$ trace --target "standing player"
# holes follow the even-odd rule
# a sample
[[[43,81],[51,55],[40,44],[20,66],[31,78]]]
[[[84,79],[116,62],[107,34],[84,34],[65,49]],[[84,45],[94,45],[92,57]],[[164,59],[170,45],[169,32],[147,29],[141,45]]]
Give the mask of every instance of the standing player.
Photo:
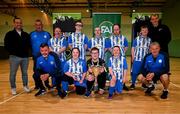
[[[101,31],[99,27],[96,27],[94,33],[95,33],[95,37],[90,39],[88,43],[88,49],[91,50],[91,48],[95,47],[99,49],[99,58],[103,59],[104,60],[105,55],[105,51],[106,51],[108,47],[108,42],[106,38],[105,40],[105,38],[101,36]]]
[[[67,95],[68,87],[69,84],[73,84],[74,83],[76,89],[76,93],[79,95],[83,95],[85,93],[86,89],[86,82],[85,77],[87,69],[86,66],[86,62],[83,60],[79,58],[80,54],[79,48],[76,47],[72,49],[72,58],[65,63],[64,67],[64,71],[65,75],[62,82],[63,89],[66,95]]]
[[[39,55],[40,57],[40,45],[43,43],[47,43],[48,41],[51,37],[50,33],[43,30],[43,24],[41,20],[37,19],[35,22],[35,31],[31,32],[30,34],[31,38],[32,54],[34,63],[33,67],[34,75],[33,73],[33,78],[35,82],[35,89],[39,89],[36,79],[36,75],[35,71],[36,67],[36,61],[38,57]],[[48,82],[46,82],[46,86],[49,88]]]
[[[49,40],[48,42],[49,48],[50,46],[50,51],[52,51],[56,53],[58,55],[61,62],[61,63],[62,67],[61,65],[62,69],[66,61],[65,51],[67,47],[67,43],[66,38],[62,35],[61,30],[59,27],[56,27],[54,30],[54,37]]]
[[[150,49],[151,53],[147,55],[144,59],[141,71],[143,76],[140,77],[140,79],[148,88],[145,92],[146,94],[151,95],[151,90],[152,92],[155,88],[154,82],[155,83],[159,80],[160,80],[164,88],[164,89],[161,96],[162,99],[166,99],[168,96],[168,88],[170,80],[169,77],[169,60],[168,55],[164,52],[160,52],[160,47],[159,43],[155,42],[153,42],[152,44],[151,42]]]
[[[125,36],[122,35],[120,29],[120,25],[118,24],[114,24],[113,27],[113,33],[110,37],[110,47],[113,48],[115,46],[119,46],[120,48],[120,52],[121,56],[125,56],[125,54],[128,48],[128,42]],[[127,86],[126,86],[124,82],[123,89],[127,91],[129,90]],[[112,51],[112,50],[113,49],[109,50]]]
[[[131,75],[132,83],[130,87],[130,89],[133,89],[131,90],[135,89],[135,83],[138,76],[140,72],[143,60],[145,56],[145,55],[149,53],[149,48],[151,41],[151,40],[148,36],[147,38],[148,32],[148,27],[146,26],[141,26],[140,36],[136,37],[133,42],[131,51],[132,59],[132,64]]]
[[[83,25],[84,24],[80,21],[77,21],[75,24],[75,30],[76,28],[75,32],[70,35],[68,39],[68,43],[70,48],[71,49],[75,47],[77,47],[80,51],[80,59],[86,60],[85,55],[86,57],[86,52],[88,41],[88,37],[84,34],[81,32]]]
[[[112,97],[115,91],[117,93],[122,93],[123,86],[123,82],[124,84],[127,80],[127,64],[126,59],[125,57],[120,55],[120,47],[118,46],[114,46],[112,52],[113,50],[113,55],[109,60],[108,64],[109,72],[111,77],[109,90],[109,94],[108,99],[112,99]]]

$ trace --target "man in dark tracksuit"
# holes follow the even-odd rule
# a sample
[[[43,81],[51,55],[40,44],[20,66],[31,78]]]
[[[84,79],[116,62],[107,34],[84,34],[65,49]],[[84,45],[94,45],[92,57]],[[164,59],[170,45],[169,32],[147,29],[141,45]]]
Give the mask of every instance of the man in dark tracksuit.
[[[146,94],[151,95],[151,91],[155,89],[155,84],[159,79],[163,85],[164,89],[162,94],[161,97],[162,99],[166,99],[168,95],[169,77],[169,60],[167,54],[164,52],[160,52],[160,45],[156,42],[152,42],[150,46],[151,53],[147,55],[144,59],[142,67],[141,72],[143,76],[140,77],[142,82],[148,87],[146,91],[145,92]]]
[[[62,72],[60,66],[61,68],[60,62],[58,57],[59,56],[52,52],[48,52],[50,51],[48,45],[46,44],[41,44],[40,49],[40,50],[42,56],[38,57],[37,60],[36,67],[36,71],[38,75],[37,75],[36,79],[38,82],[38,87],[41,89],[34,95],[37,96],[44,94],[46,91],[44,86],[43,85],[42,81],[47,81],[50,76],[54,78],[55,78],[55,82],[56,88],[58,91],[58,95],[62,98],[64,97],[63,93],[61,91],[61,86],[60,88],[61,80]]]

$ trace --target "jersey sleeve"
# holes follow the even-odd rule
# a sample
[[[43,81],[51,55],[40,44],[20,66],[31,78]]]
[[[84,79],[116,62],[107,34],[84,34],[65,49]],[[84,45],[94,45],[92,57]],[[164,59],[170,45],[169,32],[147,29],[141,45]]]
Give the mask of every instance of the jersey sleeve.
[[[72,43],[72,33],[68,38],[68,44],[71,45]]]
[[[124,42],[124,46],[127,47],[128,47],[128,41],[126,37],[125,36]]]
[[[69,66],[68,61],[67,61],[64,66],[63,71],[65,73],[69,71]]]
[[[125,56],[123,59],[123,66],[124,70],[127,70],[128,68],[127,62]]]
[[[87,68],[86,63],[84,60],[82,63],[83,69],[83,73],[87,72]]]
[[[105,48],[110,48],[111,46],[110,40],[111,39],[107,38],[105,40]]]
[[[88,48],[91,49],[92,47],[92,42],[91,38],[88,42]]]
[[[112,64],[111,57],[108,61],[108,67],[112,67]]]
[[[136,47],[137,45],[137,39],[136,38],[133,40],[132,47]]]
[[[66,40],[67,39],[63,39],[63,47],[67,48],[68,44]]]
[[[84,44],[88,45],[88,38],[85,34]]]

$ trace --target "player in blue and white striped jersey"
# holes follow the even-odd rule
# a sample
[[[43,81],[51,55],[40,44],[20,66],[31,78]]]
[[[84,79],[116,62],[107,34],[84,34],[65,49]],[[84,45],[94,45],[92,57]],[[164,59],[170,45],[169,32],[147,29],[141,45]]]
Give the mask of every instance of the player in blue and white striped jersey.
[[[85,93],[86,89],[86,82],[85,77],[87,69],[86,64],[87,63],[83,60],[79,58],[80,54],[80,52],[78,48],[77,47],[72,49],[72,58],[65,63],[63,71],[64,71],[65,75],[63,78],[62,85],[64,91],[67,95],[68,87],[69,86],[67,85],[75,83],[74,84],[76,88],[76,93],[80,95],[83,95]]]
[[[110,37],[110,44],[109,48],[110,46],[110,51],[112,51],[111,47],[112,48],[115,46],[119,46],[120,48],[120,50],[121,56],[125,56],[125,54],[128,48],[128,41],[125,36],[122,35],[120,30],[121,28],[119,24],[114,24],[113,27],[113,33]],[[125,82],[123,88],[123,89],[127,91],[129,90],[127,86],[126,87]]]
[[[108,64],[109,72],[111,77],[109,90],[109,94],[108,98],[111,99],[112,99],[112,97],[115,91],[117,93],[122,93],[123,86],[123,82],[124,84],[127,80],[127,64],[126,59],[125,57],[120,55],[120,47],[118,46],[114,46],[112,52],[113,50],[113,55],[109,60]]]
[[[84,24],[80,21],[77,21],[75,24],[75,29],[77,30],[68,37],[68,42],[70,49],[74,48],[75,47],[79,48],[80,52],[80,59],[86,60],[85,56],[86,58],[86,52],[88,41],[88,37],[84,34],[81,32],[83,25]]]
[[[141,26],[141,28],[140,35],[133,40],[132,48],[131,50],[132,60],[132,64],[131,75],[132,83],[130,87],[130,89],[133,89],[131,90],[135,89],[135,83],[138,75],[139,75],[142,64],[143,58],[144,60],[145,55],[149,53],[149,48],[151,41],[151,39],[147,36],[148,34],[148,27],[146,26]]]
[[[57,26],[54,30],[54,37],[49,40],[48,42],[49,48],[50,46],[50,51],[52,51],[56,53],[58,55],[61,62],[61,67],[63,68],[64,65],[66,61],[65,51],[67,47],[67,42],[65,38],[65,36],[64,38],[61,32],[61,29],[58,27]]]
[[[90,39],[88,43],[88,49],[91,50],[91,48],[95,47],[99,49],[99,58],[103,59],[103,61],[105,56],[105,52],[107,49],[108,47],[109,49],[108,44],[108,40],[101,36],[101,29],[98,27],[96,27],[94,33],[95,33],[95,37]]]
[[[119,46],[121,51],[121,55],[124,56],[125,56],[125,54],[128,48],[128,41],[126,37],[119,32],[121,32],[120,29],[120,25],[118,24],[114,24],[113,27],[113,33],[110,37],[110,46],[111,48],[115,46]]]

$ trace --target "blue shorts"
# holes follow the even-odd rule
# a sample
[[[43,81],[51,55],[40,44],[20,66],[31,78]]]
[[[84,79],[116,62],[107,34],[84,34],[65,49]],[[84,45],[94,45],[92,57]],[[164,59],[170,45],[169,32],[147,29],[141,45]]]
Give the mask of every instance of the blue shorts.
[[[132,65],[131,73],[132,72],[134,74],[139,74],[141,70],[142,64],[144,62],[140,61],[134,61]]]

